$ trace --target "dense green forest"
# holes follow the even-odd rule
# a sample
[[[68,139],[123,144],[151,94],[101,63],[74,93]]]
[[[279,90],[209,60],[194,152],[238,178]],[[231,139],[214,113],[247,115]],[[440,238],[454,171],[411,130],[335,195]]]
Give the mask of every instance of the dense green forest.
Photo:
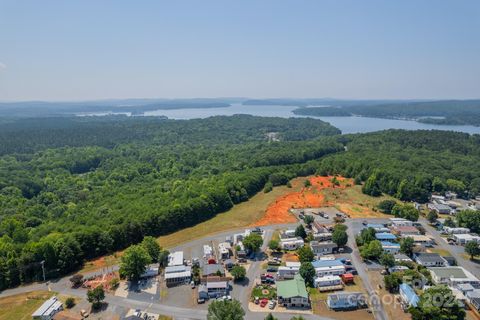
[[[355,178],[356,183],[363,183],[364,192],[374,196],[387,193],[403,200],[426,201],[431,193],[452,190],[466,197],[480,193],[480,136],[442,131],[414,131],[392,130],[366,134],[340,135],[339,130],[322,121],[306,118],[265,118],[242,115],[238,116],[179,121],[143,117],[53,118],[10,120],[3,119],[0,128],[0,289],[39,279],[41,275],[40,261],[44,260],[48,278],[75,271],[84,261],[140,242],[144,236],[159,236],[206,220],[240,202],[245,201],[268,185],[281,185],[298,176],[336,174]],[[268,138],[273,131],[280,141],[272,142]]]
[[[417,131],[390,130],[358,135],[347,135],[339,137],[338,141],[344,143],[348,151],[326,157],[321,163],[317,173],[324,174],[340,174],[347,177],[354,177],[357,183],[364,182],[364,192],[374,196],[383,193],[390,194],[402,200],[425,202],[432,192],[443,192],[447,190],[455,191],[464,197],[480,194],[480,136],[461,133],[442,131]]]
[[[338,134],[339,130],[321,121],[309,119],[260,118],[249,116],[215,117],[203,120],[174,121],[151,118],[76,118],[19,120],[1,125],[0,193],[0,289],[39,279],[41,274],[40,261],[45,260],[47,276],[52,277],[75,270],[84,260],[127,247],[142,240],[145,235],[159,236],[198,223],[230,208],[235,204],[246,200],[261,190],[268,181],[274,185],[285,184],[290,178],[314,173],[322,156],[343,150],[343,146],[333,138],[323,140],[318,137]],[[276,131],[280,142],[268,142],[267,135]]]
[[[336,107],[316,107],[300,108],[293,111],[296,114],[310,116],[350,116],[354,115],[359,116],[380,118],[409,119],[415,120],[421,122],[436,124],[461,125],[471,125],[480,126],[480,100],[449,100],[447,101],[407,102],[395,102],[368,104],[368,102],[361,104],[343,103],[342,101],[332,104]]]

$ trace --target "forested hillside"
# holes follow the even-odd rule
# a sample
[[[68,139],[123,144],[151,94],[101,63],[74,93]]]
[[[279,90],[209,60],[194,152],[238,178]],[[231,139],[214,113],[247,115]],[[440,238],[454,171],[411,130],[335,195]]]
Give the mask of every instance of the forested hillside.
[[[321,121],[309,119],[260,118],[249,116],[215,117],[203,120],[177,121],[142,118],[75,118],[22,120],[3,124],[0,130],[1,151],[0,166],[0,289],[38,279],[41,274],[40,261],[45,260],[47,276],[54,276],[75,270],[86,259],[124,248],[141,240],[146,235],[158,236],[201,222],[247,199],[262,189],[268,180],[274,185],[284,184],[293,177],[314,173],[322,156],[343,150],[343,146],[333,138],[318,139],[318,137],[339,134],[337,129]],[[280,142],[268,142],[267,133],[275,132]]]
[[[432,191],[441,192],[448,190],[455,191],[464,196],[480,194],[480,135],[471,136],[467,134],[442,131],[417,131],[389,130],[387,131],[358,135],[348,135],[340,137],[338,141],[346,144],[348,151],[330,156],[323,160],[318,172],[322,174],[339,174],[349,177],[354,177],[358,183],[365,181],[363,189],[366,194],[377,195],[382,192],[395,196],[402,200],[425,202]]]

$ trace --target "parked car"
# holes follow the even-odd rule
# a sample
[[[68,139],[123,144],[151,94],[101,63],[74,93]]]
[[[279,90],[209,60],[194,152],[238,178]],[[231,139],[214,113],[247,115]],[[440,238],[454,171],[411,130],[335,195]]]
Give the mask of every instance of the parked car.
[[[192,281],[190,283],[192,289],[196,288],[195,287],[195,283],[196,282]]]
[[[266,305],[267,305],[269,300],[265,298],[263,298],[262,300],[261,298],[260,305],[263,309]]]
[[[202,304],[205,303],[205,299],[201,298],[198,298],[197,301],[198,304]]]
[[[257,304],[261,303],[260,302],[259,297],[255,297],[254,299],[254,303]]]
[[[270,266],[266,268],[267,272],[277,272],[278,270],[278,268],[273,266]]]
[[[276,301],[272,300],[270,300],[270,302],[268,304],[268,308],[272,310],[274,309],[276,305]]]

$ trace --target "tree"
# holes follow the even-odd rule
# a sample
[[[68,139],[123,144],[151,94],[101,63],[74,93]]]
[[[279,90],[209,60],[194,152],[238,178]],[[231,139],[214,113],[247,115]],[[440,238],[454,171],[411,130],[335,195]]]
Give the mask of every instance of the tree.
[[[147,251],[140,245],[133,245],[125,250],[124,254],[121,258],[120,270],[120,274],[124,276],[131,281],[138,281],[140,277],[146,270],[146,266],[151,262],[151,258]]]
[[[306,225],[310,226],[314,221],[314,217],[309,215],[305,215],[303,219]]]
[[[306,319],[302,316],[295,316],[290,319],[291,320],[304,320]]]
[[[297,249],[297,254],[299,258],[299,261],[303,263],[305,262],[309,262],[313,261],[314,257],[314,254],[310,247],[306,245],[305,245]]]
[[[367,179],[365,183],[362,187],[362,192],[365,194],[372,196],[377,197],[381,195],[381,192],[379,186],[377,182],[377,175],[378,174],[374,173]]]
[[[155,238],[150,236],[146,236],[141,243],[141,246],[146,250],[150,257],[152,262],[158,262],[162,249]]]
[[[263,191],[265,192],[263,193],[268,193],[272,191],[273,189],[273,185],[271,181],[267,181],[265,185]]]
[[[72,287],[79,287],[83,282],[83,275],[79,274],[75,274],[69,279],[70,283],[71,281]]]
[[[95,288],[87,291],[87,298],[88,302],[92,303],[92,307],[93,309],[97,309],[101,306],[102,302],[105,298],[105,294],[104,289],[102,285],[100,285]]]
[[[110,287],[114,289],[118,288],[118,287],[120,283],[119,279],[118,278],[115,278],[111,279],[109,283]]]
[[[424,291],[424,292],[420,297],[417,307],[411,310],[413,320],[439,319],[458,320],[464,320],[466,315],[465,310],[459,306],[458,302],[453,295],[451,290],[446,285],[436,285]]]
[[[253,233],[254,232],[251,233],[243,239],[243,243],[246,248],[254,252],[256,252],[259,250],[263,243],[263,238],[257,233]]]
[[[473,260],[475,256],[480,255],[480,248],[477,242],[475,241],[470,241],[465,244],[465,248],[464,249],[466,254],[470,255],[470,259]]]
[[[401,205],[403,204],[396,204],[392,209],[392,214],[396,215],[395,216],[395,217],[402,218],[412,221],[417,221],[419,217],[419,212],[413,205],[409,204]]]
[[[209,305],[208,309],[207,320],[244,320],[245,312],[242,307],[238,300],[231,300],[233,301],[223,300],[224,301],[215,300]]]
[[[432,210],[428,212],[427,217],[426,217],[430,224],[434,224],[437,220],[438,219],[438,215],[436,211]]]
[[[413,253],[413,249],[415,245],[414,239],[410,237],[405,237],[407,238],[402,238],[400,242],[400,252],[401,252],[409,256],[411,256]]]
[[[307,234],[302,224],[301,224],[297,226],[295,230],[295,236],[298,237],[302,237],[300,238],[305,239],[307,236]]]
[[[342,247],[346,244],[348,240],[348,236],[347,232],[341,229],[335,229],[332,234],[332,240],[338,247]]]
[[[306,181],[305,179],[304,186],[307,188],[311,186],[311,182],[308,178]]]
[[[279,319],[275,317],[270,313],[263,319],[266,320],[277,320]]]
[[[313,287],[314,277],[315,279],[316,273],[315,269],[313,266],[311,262],[303,262],[300,267],[299,272],[299,273],[305,281],[308,286]]]
[[[383,200],[379,202],[377,206],[379,210],[383,213],[387,214],[391,214],[393,207],[398,203],[394,200]]]
[[[393,273],[388,275],[384,275],[384,281],[385,289],[389,291],[390,293],[394,293],[398,292],[400,284],[402,283],[402,277],[400,273],[396,272]]]
[[[390,253],[385,252],[383,253],[382,253],[379,260],[380,264],[387,268],[393,267],[395,264],[395,260],[394,256]]]
[[[452,218],[450,217],[448,217],[445,219],[444,226],[449,227],[455,227],[456,225]],[[460,214],[461,214],[461,212],[457,213]]]
[[[362,258],[367,259],[378,259],[383,252],[383,249],[380,241],[376,240],[374,240],[369,243],[361,247],[360,252]]]
[[[270,241],[268,245],[269,247],[272,251],[277,251],[279,248],[279,241],[274,239],[273,239],[271,240]]]
[[[246,270],[243,266],[239,266],[237,265],[232,268],[230,272],[234,278],[235,281],[237,281],[245,278],[246,274]]]
[[[479,233],[480,233],[480,211],[470,210],[463,210],[459,212],[458,212],[456,216],[456,219],[460,227],[464,227],[469,228],[472,232]]]
[[[374,228],[370,227],[368,228],[362,229],[360,233],[356,238],[356,242],[358,246],[362,246],[367,244],[376,239],[375,235],[376,233]]]
[[[69,309],[73,308],[75,305],[75,299],[71,297],[68,297],[65,301],[66,308]]]

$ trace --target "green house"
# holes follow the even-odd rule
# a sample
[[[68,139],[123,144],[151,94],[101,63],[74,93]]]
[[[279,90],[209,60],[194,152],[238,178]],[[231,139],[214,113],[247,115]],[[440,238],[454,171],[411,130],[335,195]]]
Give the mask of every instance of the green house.
[[[277,291],[278,303],[288,308],[293,307],[309,308],[310,304],[306,287],[304,279],[298,274],[294,276],[294,279],[290,280],[279,281],[276,283],[277,287]]]

